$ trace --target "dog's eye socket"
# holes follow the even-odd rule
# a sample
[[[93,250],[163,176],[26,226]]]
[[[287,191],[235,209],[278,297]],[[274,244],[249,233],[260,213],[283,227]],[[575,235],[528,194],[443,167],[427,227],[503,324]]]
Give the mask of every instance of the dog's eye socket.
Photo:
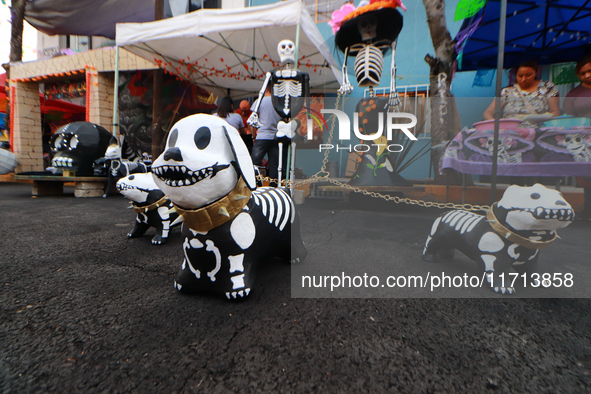
[[[169,146],[168,147],[170,148],[175,146],[178,138],[178,129],[174,129],[170,134],[168,142]]]
[[[200,127],[196,132],[194,136],[195,145],[196,145],[198,149],[202,150],[206,148],[209,144],[211,139],[211,132],[209,128],[207,127]]]
[[[542,196],[538,193],[532,193],[530,197],[535,200],[539,199]]]

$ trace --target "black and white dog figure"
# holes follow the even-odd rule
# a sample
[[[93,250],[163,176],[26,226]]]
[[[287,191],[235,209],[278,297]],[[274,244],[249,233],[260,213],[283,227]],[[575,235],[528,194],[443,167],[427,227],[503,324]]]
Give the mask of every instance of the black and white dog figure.
[[[558,191],[546,188],[538,183],[531,187],[522,187],[514,185],[507,188],[501,200],[494,204],[485,216],[462,210],[450,211],[437,218],[433,224],[423,252],[423,259],[433,263],[438,255],[442,258],[453,258],[455,248],[482,265],[489,283],[496,293],[513,294],[515,289],[509,286],[512,282],[509,272],[511,267],[519,273],[533,273],[537,271],[539,249],[546,247],[557,238],[556,230],[568,226],[574,219],[574,212],[570,205]],[[499,275],[504,273],[504,285]]]
[[[132,207],[137,214],[135,226],[127,236],[131,238],[141,237],[150,227],[156,228],[156,234],[152,240],[152,244],[159,245],[166,243],[172,223],[179,216],[174,212],[169,212],[173,206],[156,184],[151,173],[139,173],[133,174],[121,179],[117,183],[117,188],[121,194],[132,201]]]
[[[300,236],[299,220],[293,201],[283,189],[266,187],[256,188],[254,167],[247,149],[238,132],[225,121],[216,116],[199,114],[184,118],[173,126],[166,143],[165,151],[153,164],[152,169],[156,183],[173,203],[183,222],[182,232],[184,239],[184,259],[174,285],[180,292],[211,292],[225,295],[229,299],[237,299],[247,296],[253,287],[256,264],[264,258],[275,256],[294,262],[302,261],[308,255]]]

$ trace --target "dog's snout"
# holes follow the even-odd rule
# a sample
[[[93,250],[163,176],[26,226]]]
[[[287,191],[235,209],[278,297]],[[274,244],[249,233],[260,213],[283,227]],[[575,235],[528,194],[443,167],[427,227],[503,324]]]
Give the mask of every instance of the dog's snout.
[[[183,161],[182,155],[180,149],[177,147],[173,147],[165,151],[164,156],[164,160],[166,161],[168,160]]]

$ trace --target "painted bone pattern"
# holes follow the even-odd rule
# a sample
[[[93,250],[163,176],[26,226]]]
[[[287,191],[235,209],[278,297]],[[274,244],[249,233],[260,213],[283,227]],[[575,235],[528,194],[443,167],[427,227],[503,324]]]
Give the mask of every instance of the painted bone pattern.
[[[216,276],[223,267],[228,267],[233,290],[225,293],[227,299],[236,299],[244,297],[250,293],[251,289],[245,286],[244,259],[245,253],[224,257],[212,239],[207,239],[204,243],[195,238],[191,239],[185,238],[183,248],[185,257],[182,266],[182,270],[189,269],[197,279],[208,277],[211,282],[216,282]],[[256,205],[260,207],[263,215],[277,230],[283,231],[288,222],[292,224],[295,219],[295,207],[293,201],[286,192],[281,189],[264,187],[253,191],[252,198]],[[215,267],[204,275],[199,269],[195,268],[196,264],[192,264],[188,251],[192,249],[204,249],[215,256]],[[231,231],[231,235],[236,243],[246,252],[254,240],[254,234],[251,240],[245,241],[236,239],[240,236]],[[248,215],[248,220],[252,221],[247,205],[239,215]],[[178,290],[182,290],[182,285],[175,281],[174,285]],[[197,231],[190,230],[193,236],[199,235]],[[257,229],[253,226],[254,232]]]
[[[501,276],[512,268],[519,273],[536,273],[539,249],[547,246],[557,238],[556,230],[568,226],[574,219],[574,212],[570,205],[558,191],[537,184],[529,187],[510,186],[505,192],[502,199],[492,206],[486,217],[475,213],[462,210],[449,211],[435,220],[425,243],[423,254],[424,261],[434,262],[438,256],[442,258],[452,258],[455,250],[459,250],[468,257],[480,263],[484,269],[488,282],[495,292],[505,294],[513,294],[516,290]]]

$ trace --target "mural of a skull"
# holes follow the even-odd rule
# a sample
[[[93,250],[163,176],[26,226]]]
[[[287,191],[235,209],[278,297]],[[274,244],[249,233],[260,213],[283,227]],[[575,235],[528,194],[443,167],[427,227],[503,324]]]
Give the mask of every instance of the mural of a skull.
[[[58,169],[71,171],[75,171],[78,176],[93,176],[93,163],[98,159],[104,156],[109,145],[117,142],[116,138],[104,128],[99,125],[87,122],[74,122],[59,128],[51,138],[50,145],[53,155],[51,165]]]

